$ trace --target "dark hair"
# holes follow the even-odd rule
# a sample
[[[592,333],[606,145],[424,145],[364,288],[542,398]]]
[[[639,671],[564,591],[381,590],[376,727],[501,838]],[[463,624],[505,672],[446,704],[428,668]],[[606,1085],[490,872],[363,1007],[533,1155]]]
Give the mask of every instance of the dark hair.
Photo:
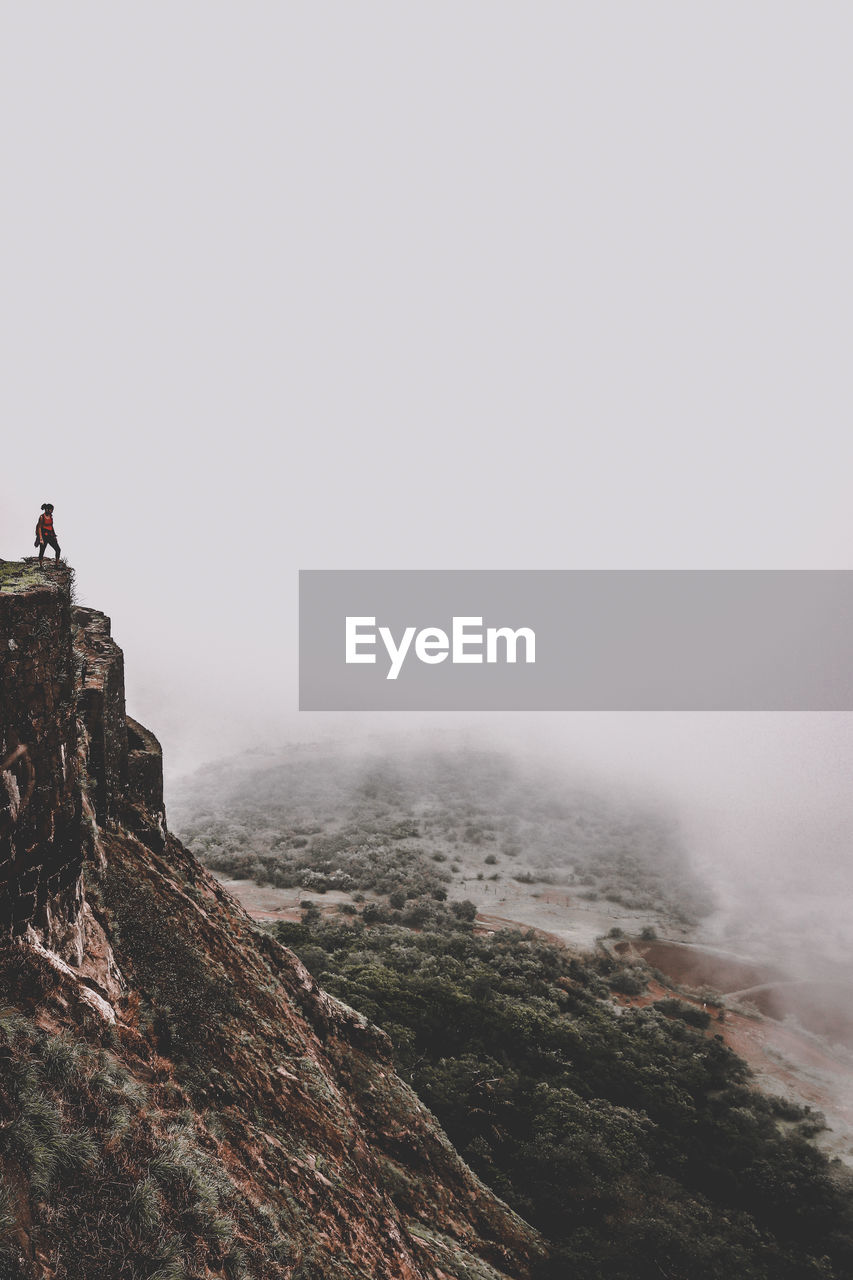
[[[52,511],[54,504],[50,503],[43,503],[41,508],[43,511],[48,509],[49,507]]]

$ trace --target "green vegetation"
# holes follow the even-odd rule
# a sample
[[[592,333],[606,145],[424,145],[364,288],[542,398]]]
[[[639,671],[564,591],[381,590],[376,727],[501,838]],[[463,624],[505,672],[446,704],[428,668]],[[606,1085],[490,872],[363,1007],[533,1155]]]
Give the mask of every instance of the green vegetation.
[[[33,560],[27,561],[0,561],[0,591],[5,594],[23,592],[48,580],[45,568],[40,566]],[[53,564],[53,558],[51,554],[51,567]]]
[[[797,1118],[807,1132],[807,1114],[752,1091],[747,1066],[716,1036],[688,1024],[707,1020],[702,1010],[672,999],[650,1008],[615,1009],[608,992],[644,984],[643,970],[624,970],[608,956],[584,962],[532,935],[506,931],[486,937],[474,935],[466,904],[422,903],[428,917],[413,929],[367,916],[325,923],[315,910],[305,911],[302,922],[271,925],[274,935],[297,951],[322,985],[383,1027],[393,1040],[398,1069],[440,1119],[451,1139],[479,1175],[552,1242],[552,1257],[542,1276],[591,1280],[717,1280],[798,1280],[802,1277],[845,1277],[853,1273],[853,1204],[846,1176],[789,1126]]]
[[[95,1047],[69,1033],[57,1035],[42,1030],[15,1010],[0,1013],[0,1100],[4,1118],[0,1131],[0,1272],[6,1280],[29,1277],[21,1223],[62,1245],[57,1254],[57,1280],[108,1275],[116,1280],[147,1280],[190,1277],[206,1266],[226,1269],[236,1226],[234,1189],[213,1156],[204,1150],[191,1122],[162,1115],[145,1089],[109,1049]]]
[[[83,1013],[82,1024],[57,1030],[48,1013],[57,977],[51,967],[11,942],[0,944],[0,980],[7,998],[18,1002],[0,1009],[0,1275],[3,1280],[30,1280],[44,1271],[30,1261],[34,1242],[50,1261],[53,1280],[187,1280],[204,1275],[283,1277],[286,1273],[273,1262],[287,1246],[280,1223],[254,1206],[230,1181],[210,1134],[187,1107],[187,1096],[172,1081],[168,1062],[157,1058],[147,1063],[128,1053],[117,1030]],[[135,1075],[123,1053],[146,1077]],[[251,1266],[242,1265],[248,1247]]]
[[[12,561],[0,560],[0,594],[11,594],[24,593],[34,588],[57,581],[55,570],[55,561],[52,551],[46,559],[46,565],[39,565],[35,559]],[[76,602],[75,571],[61,558],[62,581],[67,583],[72,604]]]
[[[673,997],[649,1003],[647,967],[604,954],[583,961],[527,932],[474,933],[475,908],[462,887],[497,866],[517,884],[569,886],[576,897],[617,903],[642,916],[642,937],[654,940],[654,920],[694,920],[709,904],[665,818],[519,772],[498,754],[425,753],[398,761],[307,751],[273,759],[255,757],[198,775],[183,795],[178,824],[200,858],[222,874],[313,891],[340,888],[350,893],[336,915],[305,898],[301,922],[269,925],[272,934],[296,951],[322,986],[374,1021],[391,1036],[399,1072],[438,1117],[455,1146],[481,1178],[548,1239],[551,1256],[537,1280],[840,1280],[853,1274],[853,1193],[848,1170],[828,1160],[807,1140],[821,1126],[820,1116],[755,1092],[747,1065],[715,1034],[719,1013]],[[379,1097],[373,1080],[364,1082],[360,1104],[393,1112],[393,1097]],[[385,1182],[402,1209],[410,1192],[392,1168]]]
[[[175,930],[173,922],[161,912],[153,886],[123,874],[120,868],[112,866],[102,888],[104,899],[112,911],[112,925],[115,941],[133,961],[143,989],[156,994],[156,999],[141,1001],[141,1024],[152,1029],[159,1051],[183,1067],[183,1082],[189,1086],[199,1079],[204,1080],[209,1066],[210,1044],[215,1041],[224,1019],[234,1019],[242,1010],[231,979],[216,970],[207,955],[183,934]],[[92,897],[99,891],[93,876]]]
[[[672,823],[659,814],[566,786],[564,780],[524,770],[499,752],[423,752],[397,759],[384,755],[354,757],[341,751],[305,749],[275,757],[253,756],[207,768],[184,783],[171,808],[180,838],[217,874],[285,888],[364,890],[383,896],[402,893],[411,898],[449,890],[455,879],[486,879],[483,868],[499,866],[503,857],[512,858],[512,879],[521,884],[566,885],[590,899],[598,897],[626,908],[690,922],[709,907],[707,894],[690,870]]]
[[[654,1008],[668,1016],[680,1018],[689,1025],[704,1030],[710,1026],[712,1016],[706,1011],[691,1003],[670,997],[655,1001]]]

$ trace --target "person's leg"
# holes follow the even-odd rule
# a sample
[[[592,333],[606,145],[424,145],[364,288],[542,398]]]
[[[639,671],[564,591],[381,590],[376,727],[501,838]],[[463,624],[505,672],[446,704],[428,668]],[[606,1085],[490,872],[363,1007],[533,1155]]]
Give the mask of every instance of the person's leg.
[[[57,564],[60,559],[60,546],[57,539],[55,535],[52,536],[51,543],[55,550],[55,557]]]
[[[39,555],[38,559],[40,564],[43,562],[45,549],[45,542],[41,541],[39,544]]]

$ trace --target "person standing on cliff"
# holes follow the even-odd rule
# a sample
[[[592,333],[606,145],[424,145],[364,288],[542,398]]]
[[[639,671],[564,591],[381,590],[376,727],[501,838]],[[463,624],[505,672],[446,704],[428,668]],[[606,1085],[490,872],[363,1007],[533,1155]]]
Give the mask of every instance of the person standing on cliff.
[[[53,504],[45,503],[42,507],[42,514],[39,519],[36,528],[36,537],[35,546],[39,548],[39,564],[44,558],[45,546],[50,545],[55,551],[55,559],[58,564],[60,557],[60,547],[55,534],[53,522]]]

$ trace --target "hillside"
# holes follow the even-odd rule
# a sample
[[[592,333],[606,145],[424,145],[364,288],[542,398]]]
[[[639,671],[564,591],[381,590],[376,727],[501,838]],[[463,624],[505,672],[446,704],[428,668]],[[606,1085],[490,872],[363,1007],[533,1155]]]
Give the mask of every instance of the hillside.
[[[611,949],[586,960],[536,934],[485,928],[463,889],[504,875],[536,893],[565,887],[646,921],[701,911],[700,885],[678,886],[679,846],[664,821],[588,796],[554,797],[524,786],[488,757],[430,763],[423,755],[382,767],[354,760],[355,794],[324,770],[274,767],[273,791],[252,760],[205,771],[196,831],[212,864],[254,858],[241,869],[307,898],[263,927],[166,826],[161,751],[154,734],[125,713],[123,658],[105,614],[73,605],[70,571],[0,564],[0,1280],[643,1280],[842,1279],[853,1273],[853,1204],[849,1174],[810,1142],[821,1117],[756,1093],[747,1067],[724,1043],[709,1012],[664,994],[638,952],[615,935]]]
[[[297,952],[317,981],[378,1023],[391,1037],[395,1064],[479,1175],[545,1236],[550,1256],[538,1275],[616,1280],[654,1278],[846,1276],[851,1270],[850,1173],[835,1156],[847,1160],[851,1132],[832,1081],[850,1076],[844,1048],[817,1042],[807,1029],[770,1020],[741,1002],[739,988],[758,981],[761,968],[682,941],[707,900],[667,815],[645,805],[579,788],[497,752],[383,740],[352,747],[327,743],[259,751],[205,767],[178,788],[178,816],[187,841],[236,893],[259,922]],[[598,944],[585,952],[559,944],[592,935]]]
[[[389,1040],[362,1016],[321,990],[292,952],[259,931],[237,902],[168,831],[162,801],[162,763],[155,737],[125,713],[122,657],[103,614],[71,605],[69,572],[0,563],[0,780],[0,843],[3,1000],[0,1023],[0,1272],[5,1280],[175,1280],[179,1277],[255,1277],[274,1280],[386,1277],[390,1280],[527,1278],[543,1250],[536,1233],[480,1183],[391,1064]]]
[[[389,895],[455,901],[474,899],[480,911],[556,932],[564,941],[582,947],[615,924],[634,933],[646,926],[685,929],[711,907],[711,896],[692,870],[672,816],[655,807],[574,785],[538,759],[440,741],[430,744],[398,736],[351,745],[337,743],[299,744],[276,751],[255,751],[204,767],[174,787],[173,809],[176,827],[192,850],[222,878],[251,881],[282,893],[269,895],[269,903],[296,904],[304,893],[337,902],[357,894],[387,902]],[[561,910],[571,898],[572,913]]]

